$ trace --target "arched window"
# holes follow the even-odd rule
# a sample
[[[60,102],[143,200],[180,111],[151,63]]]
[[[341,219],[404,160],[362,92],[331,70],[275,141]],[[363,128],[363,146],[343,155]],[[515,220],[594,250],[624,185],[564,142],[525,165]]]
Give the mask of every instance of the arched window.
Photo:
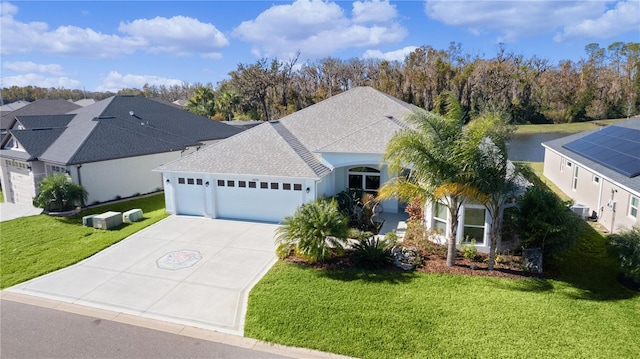
[[[348,183],[349,189],[356,190],[363,190],[366,192],[376,192],[380,186],[380,171],[377,169],[369,167],[355,167],[348,170]]]

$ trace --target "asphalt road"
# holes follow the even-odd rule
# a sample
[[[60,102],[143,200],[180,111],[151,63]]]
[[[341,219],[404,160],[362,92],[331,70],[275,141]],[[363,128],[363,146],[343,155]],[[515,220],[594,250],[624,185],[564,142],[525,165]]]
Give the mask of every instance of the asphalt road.
[[[267,359],[290,358],[273,354],[164,332],[106,320],[5,300],[0,300],[0,359],[19,358],[31,359],[46,358],[106,358],[110,359],[151,358],[155,359],[168,358],[216,358],[235,359],[252,358]]]

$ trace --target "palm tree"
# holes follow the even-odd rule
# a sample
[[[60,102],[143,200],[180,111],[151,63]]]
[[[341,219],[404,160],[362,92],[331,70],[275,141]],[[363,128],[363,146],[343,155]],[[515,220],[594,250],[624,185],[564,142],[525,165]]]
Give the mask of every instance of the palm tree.
[[[49,211],[53,209],[62,211],[63,210],[78,205],[82,205],[87,201],[88,193],[81,185],[73,183],[66,174],[58,174],[45,177],[38,185],[39,192],[32,202],[34,206],[47,209]],[[55,204],[54,208],[50,205],[53,203]]]
[[[439,96],[437,107],[441,113],[430,112],[420,109],[416,110],[409,115],[407,121],[414,127],[398,131],[390,141],[386,149],[383,161],[388,163],[389,169],[392,173],[400,173],[405,167],[410,169],[408,177],[396,177],[383,185],[378,194],[381,199],[395,197],[408,202],[418,198],[441,203],[448,209],[450,222],[447,257],[447,266],[455,266],[457,228],[460,209],[464,199],[477,197],[478,192],[469,181],[468,170],[469,161],[465,156],[469,154],[460,147],[465,144],[463,124],[464,116],[461,106],[452,93],[445,93]]]
[[[205,86],[199,85],[194,91],[193,95],[185,104],[185,108],[189,111],[193,113],[211,118],[215,115],[215,93],[211,86]]]
[[[332,249],[341,254],[344,253],[344,245],[348,232],[348,218],[339,210],[336,199],[319,199],[313,202],[305,204],[298,208],[294,214],[285,218],[281,226],[276,231],[277,254],[282,258],[287,257],[293,250],[311,263],[327,260],[332,257]]]
[[[236,107],[240,102],[240,96],[235,92],[231,90],[223,89],[216,98],[215,101],[216,106],[219,110],[224,116],[226,120],[231,120]]]
[[[506,126],[499,113],[484,113],[469,124],[466,130],[467,134],[466,138],[468,142],[463,148],[469,153],[468,158],[474,159],[470,162],[472,169],[469,180],[479,192],[476,197],[486,208],[491,218],[491,222],[489,234],[490,240],[490,247],[488,269],[494,270],[496,251],[500,244],[504,210],[509,200],[514,197],[519,188],[519,172],[513,164],[507,160],[506,142],[513,130],[513,126]]]

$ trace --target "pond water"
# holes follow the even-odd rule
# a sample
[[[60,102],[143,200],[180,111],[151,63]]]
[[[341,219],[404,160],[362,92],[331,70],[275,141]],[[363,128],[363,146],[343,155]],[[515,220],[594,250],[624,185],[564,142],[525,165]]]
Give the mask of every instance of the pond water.
[[[518,134],[514,135],[513,139],[507,142],[508,158],[513,161],[520,161],[543,162],[544,158],[544,149],[541,144],[542,143],[570,135],[571,133],[555,132],[553,133]]]

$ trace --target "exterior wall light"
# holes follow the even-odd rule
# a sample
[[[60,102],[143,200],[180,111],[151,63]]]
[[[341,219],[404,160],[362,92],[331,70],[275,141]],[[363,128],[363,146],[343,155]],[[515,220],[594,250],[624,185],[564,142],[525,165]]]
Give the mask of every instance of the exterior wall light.
[[[166,183],[169,184],[170,183],[170,179],[166,179]]]
[[[206,187],[208,187],[210,183],[208,182],[210,181],[206,181],[205,184]]]

